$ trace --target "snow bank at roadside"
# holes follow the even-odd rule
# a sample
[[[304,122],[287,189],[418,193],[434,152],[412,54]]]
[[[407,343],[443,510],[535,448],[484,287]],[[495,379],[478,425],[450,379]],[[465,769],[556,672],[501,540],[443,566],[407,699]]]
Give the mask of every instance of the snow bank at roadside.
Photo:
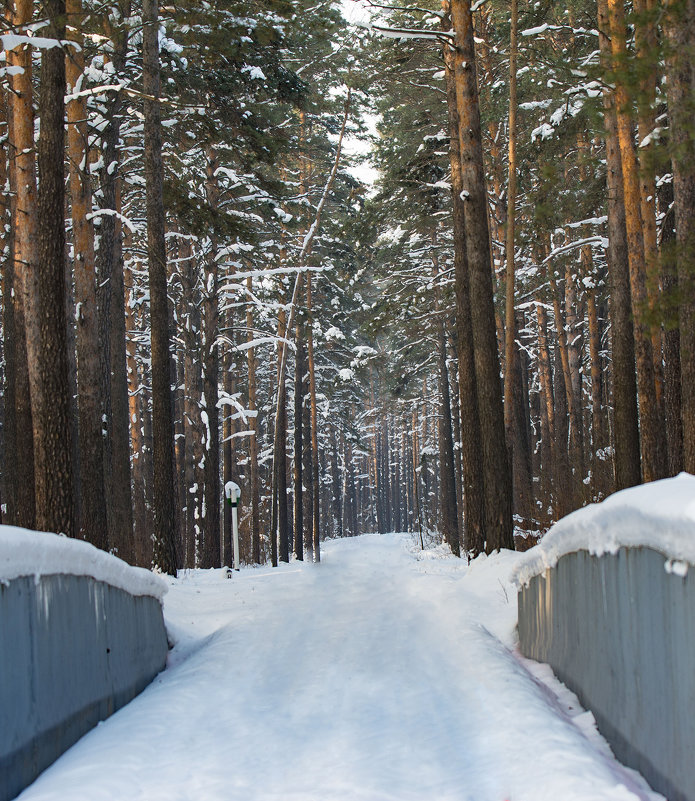
[[[164,580],[147,570],[130,566],[122,560],[95,547],[87,542],[43,532],[37,532],[9,526],[0,526],[0,584],[19,577],[62,574],[91,577],[136,596],[152,596],[161,601],[168,588]]]
[[[695,565],[695,476],[682,472],[679,476],[627,489],[609,496],[605,501],[579,509],[556,523],[538,545],[527,552],[513,570],[512,579],[519,586],[525,585],[535,576],[554,566],[563,555],[583,550],[597,556],[616,553],[621,547],[647,547],[662,553],[668,560],[665,566],[668,571],[684,576],[689,565]]]

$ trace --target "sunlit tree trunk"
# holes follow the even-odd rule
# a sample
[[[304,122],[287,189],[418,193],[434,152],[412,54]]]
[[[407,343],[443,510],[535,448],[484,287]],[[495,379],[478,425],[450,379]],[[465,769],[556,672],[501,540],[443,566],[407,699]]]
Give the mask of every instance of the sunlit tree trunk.
[[[615,98],[611,90],[606,88],[603,95],[604,116],[606,131],[607,199],[609,243],[608,256],[610,287],[609,291],[612,346],[614,426],[613,438],[615,485],[616,490],[639,484],[641,479],[640,462],[640,444],[637,407],[637,387],[635,375],[635,354],[631,299],[622,169],[618,137]],[[599,41],[602,67],[609,70],[612,61],[607,4],[605,0],[598,0]]]
[[[459,139],[463,188],[465,225],[470,289],[470,303],[480,424],[485,495],[485,538],[487,551],[503,548],[513,548],[511,481],[504,431],[504,416],[492,288],[490,242],[488,224],[488,209],[482,146],[472,14],[469,0],[451,0],[452,21],[455,32],[455,80],[459,121]]]
[[[555,429],[553,388],[552,373],[548,343],[548,331],[547,312],[545,304],[542,300],[536,303],[536,311],[538,335],[538,370],[541,395],[540,404],[541,438],[541,523],[547,525],[551,520],[550,508],[555,506],[552,489],[554,484],[553,479],[557,472],[557,461],[556,457],[557,445]]]
[[[482,467],[482,449],[473,341],[469,276],[467,260],[465,219],[459,133],[459,116],[454,72],[455,68],[453,52],[445,48],[447,99],[450,140],[450,159],[452,179],[455,290],[456,294],[456,335],[461,425],[462,431],[461,448],[463,484],[464,549],[476,555],[484,550],[485,536],[484,500],[485,496],[484,479]],[[446,17],[443,21],[443,27],[448,30],[450,25]]]
[[[663,429],[658,413],[652,344],[649,329],[644,319],[647,308],[646,277],[646,263],[658,257],[653,253],[645,254],[645,242],[643,233],[639,176],[628,96],[623,73],[627,54],[624,0],[607,0],[608,16],[615,85],[615,109],[622,170],[624,203],[633,316],[639,404],[643,479],[647,482],[664,477],[666,471]]]
[[[37,429],[35,433],[33,418],[39,414],[41,389],[39,365],[41,347],[40,334],[40,311],[36,216],[36,152],[34,140],[34,112],[32,96],[32,48],[26,45],[7,52],[9,66],[21,68],[21,72],[10,76],[11,90],[8,94],[8,123],[10,143],[11,172],[14,179],[15,195],[12,224],[14,265],[13,269],[15,342],[15,401],[17,450],[25,456],[16,462],[16,499],[14,524],[32,529],[36,524],[36,483],[35,464],[40,464],[43,458],[39,452],[43,445],[41,437],[37,435],[42,427],[41,419],[36,421]],[[33,0],[15,0],[11,20],[17,33],[23,32],[32,18]]]

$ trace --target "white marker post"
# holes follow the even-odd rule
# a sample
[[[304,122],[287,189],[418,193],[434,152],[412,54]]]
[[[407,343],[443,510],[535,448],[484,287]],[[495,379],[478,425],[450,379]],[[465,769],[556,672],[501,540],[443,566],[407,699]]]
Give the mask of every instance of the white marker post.
[[[234,567],[235,570],[239,571],[239,549],[238,526],[238,504],[241,493],[241,488],[234,481],[230,481],[225,484],[225,496],[232,509],[232,540]]]

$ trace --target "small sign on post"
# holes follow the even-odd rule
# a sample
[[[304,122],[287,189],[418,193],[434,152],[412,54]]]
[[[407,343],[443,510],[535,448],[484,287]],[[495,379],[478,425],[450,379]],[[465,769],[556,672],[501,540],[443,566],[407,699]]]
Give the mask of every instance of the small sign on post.
[[[241,489],[238,484],[232,481],[228,481],[225,485],[225,496],[232,509],[232,542],[234,566],[235,570],[239,571],[239,548],[238,525],[238,506],[241,493]]]

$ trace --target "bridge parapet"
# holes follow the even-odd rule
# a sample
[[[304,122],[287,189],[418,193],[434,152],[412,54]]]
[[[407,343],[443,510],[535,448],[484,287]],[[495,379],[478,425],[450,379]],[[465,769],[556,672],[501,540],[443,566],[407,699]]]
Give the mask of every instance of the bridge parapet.
[[[617,493],[604,502],[573,513],[558,523],[517,568],[520,651],[527,657],[550,664],[560,680],[576,693],[582,704],[593,712],[599,728],[620,760],[641,772],[653,787],[672,801],[695,801],[695,725],[695,526],[695,478],[685,475]]]
[[[160,602],[167,585],[148,571],[136,569],[82,541],[0,526],[0,766],[0,801],[12,799],[86,732],[135,697],[165,665],[168,645]]]

